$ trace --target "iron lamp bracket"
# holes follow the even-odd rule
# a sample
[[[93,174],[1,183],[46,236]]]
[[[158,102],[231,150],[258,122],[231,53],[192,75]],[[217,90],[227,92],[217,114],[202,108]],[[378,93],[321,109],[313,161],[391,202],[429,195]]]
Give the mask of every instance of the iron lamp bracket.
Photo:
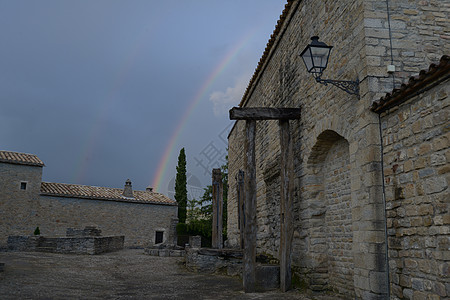
[[[327,79],[322,79],[319,77],[315,77],[316,82],[320,83],[326,86],[329,84],[331,84],[348,93],[349,94],[355,95],[359,98],[359,81],[358,79],[354,81],[335,80]]]

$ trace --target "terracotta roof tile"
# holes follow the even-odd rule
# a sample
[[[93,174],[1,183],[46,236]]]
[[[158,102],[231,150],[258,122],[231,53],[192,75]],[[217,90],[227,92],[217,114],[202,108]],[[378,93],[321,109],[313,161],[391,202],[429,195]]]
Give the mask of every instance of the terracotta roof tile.
[[[0,162],[4,162],[14,164],[18,164],[36,166],[44,166],[44,164],[36,155],[16,152],[6,151],[0,151]]]
[[[427,71],[425,70],[420,71],[419,75],[415,77],[410,77],[410,78],[407,84],[402,84],[399,89],[394,89],[392,93],[388,93],[378,101],[374,101],[370,109],[378,114],[392,107],[400,104],[412,97],[432,87],[449,78],[450,78],[450,56],[445,55],[442,56],[438,65],[432,63]]]
[[[61,197],[78,198],[100,200],[150,204],[176,205],[177,202],[159,193],[147,191],[133,191],[134,198],[123,197],[123,189],[115,188],[101,187],[70,184],[58,183],[42,182],[41,187],[41,194],[43,195]]]

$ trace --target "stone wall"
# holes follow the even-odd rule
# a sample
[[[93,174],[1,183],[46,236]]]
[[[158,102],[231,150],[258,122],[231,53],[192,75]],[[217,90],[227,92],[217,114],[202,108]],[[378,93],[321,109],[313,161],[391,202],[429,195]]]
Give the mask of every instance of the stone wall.
[[[163,231],[163,242],[169,241],[169,237],[171,225],[171,219],[177,216],[177,206],[131,203],[125,202],[69,198],[59,197],[41,196],[38,201],[39,203],[39,227],[42,235],[65,235],[67,227],[82,227],[94,225],[98,227],[104,236],[115,235],[125,235],[125,247],[146,247],[154,245],[156,231]]]
[[[156,231],[163,231],[163,241],[172,244],[176,237],[171,230],[175,230],[175,223],[171,220],[177,217],[177,206],[89,199],[84,199],[64,197],[56,197],[40,195],[42,172],[42,167],[18,164],[0,163],[0,248],[5,248],[7,244],[7,237],[11,235],[31,235],[38,226],[42,235],[51,236],[65,236],[67,227],[82,228],[93,225],[98,227],[104,235],[112,236],[117,235],[125,235],[125,247],[145,247],[154,245]],[[21,190],[21,182],[27,182],[26,190]]]
[[[54,237],[32,236],[10,236],[8,239],[8,249],[12,251],[32,251],[71,254],[90,254],[92,255],[121,250],[124,246],[124,236],[86,237]]]
[[[363,78],[365,42],[363,19],[364,4],[360,1],[296,1],[285,20],[279,36],[275,41],[262,72],[243,103],[244,107],[258,106],[269,107],[302,107],[302,120],[290,122],[294,148],[294,164],[295,176],[293,264],[300,271],[299,278],[312,290],[333,290],[343,296],[374,297],[383,293],[379,279],[369,273],[373,271],[384,274],[383,253],[376,254],[371,251],[384,242],[383,228],[375,225],[380,216],[373,212],[373,201],[368,194],[381,187],[381,180],[369,166],[380,151],[377,145],[376,115],[363,110],[370,102],[367,78]],[[279,172],[277,168],[279,156],[279,131],[277,121],[257,121],[256,159],[257,173],[258,252],[278,256],[279,240]],[[306,71],[299,54],[309,42],[312,35],[319,35],[321,40],[334,47],[328,69],[323,77],[344,80],[353,80],[359,77],[362,83],[360,100],[334,87],[319,85]],[[244,154],[242,149],[245,123],[238,120],[229,138],[229,161],[231,197],[228,201],[228,235],[231,243],[238,240],[236,221],[235,182],[234,178],[238,168],[242,168]],[[368,218],[363,220],[360,212],[365,205],[372,205],[368,210]],[[344,215],[343,219],[333,225],[338,208]],[[344,184],[346,188],[338,194],[336,185]],[[338,157],[335,167],[327,163]],[[354,287],[348,285],[348,280],[355,283]],[[355,264],[355,250],[359,255]],[[336,206],[327,210],[328,204]],[[328,176],[337,171],[336,177]]]
[[[25,235],[33,234],[35,229],[39,224],[38,203],[42,174],[42,167],[38,166],[19,165],[6,163],[0,163],[0,248],[6,246],[7,239],[8,235]],[[21,189],[21,182],[26,182],[27,186],[25,190]]]
[[[397,299],[442,299],[450,297],[450,287],[449,283],[450,267],[448,252],[450,245],[450,191],[448,187],[450,179],[450,134],[449,127],[450,103],[450,81],[448,80],[437,87],[411,99],[404,103],[381,114],[384,151],[384,166],[387,207],[387,222],[389,238],[390,278],[392,295]]]
[[[397,67],[394,75],[397,89],[411,74],[416,74],[421,70],[438,61],[442,55],[450,53],[450,1],[446,0],[439,1],[435,0],[422,0],[418,1],[396,0],[382,1],[371,0],[365,1],[365,20],[366,50],[368,65],[368,71],[373,75],[386,76],[386,66],[392,62]],[[392,80],[386,82],[380,79],[377,84],[375,79],[373,83],[381,88],[380,92],[388,92],[393,89]],[[388,3],[390,19],[388,20]],[[392,39],[392,49],[391,46],[390,35]]]
[[[298,277],[313,290],[333,290],[345,297],[355,297],[359,299],[381,299],[386,297],[387,285],[385,242],[385,217],[382,190],[381,157],[378,116],[369,109],[373,100],[394,87],[392,76],[385,70],[390,61],[390,44],[386,3],[378,1],[325,1],[305,0],[301,1],[289,1],[290,7],[283,15],[241,103],[241,107],[301,107],[302,115],[300,121],[290,121],[294,147],[294,166],[295,172],[293,265],[299,272]],[[447,2],[421,1],[417,4],[407,1],[388,1],[391,11],[392,49],[400,53],[394,62],[398,67],[396,78],[403,78],[428,67],[431,58],[444,54],[449,45],[443,40],[449,32],[421,20],[432,13],[448,14]],[[257,251],[278,257],[279,239],[279,130],[277,121],[257,121],[256,143],[257,189]],[[307,73],[299,54],[309,42],[312,35],[319,35],[321,41],[333,46],[328,67],[322,77],[340,80],[360,79],[360,98],[350,95],[335,87],[317,84],[311,75]],[[228,236],[230,246],[239,247],[239,238],[236,181],[237,170],[244,168],[244,154],[245,121],[237,121],[229,136],[229,167]],[[407,8],[408,3],[419,10],[418,17],[408,19],[404,29],[400,19]],[[406,53],[411,41],[415,44],[432,43],[429,47],[416,47],[409,50],[415,54]],[[409,27],[422,28],[418,30],[408,31]],[[431,47],[433,55],[426,54]],[[354,282],[349,288],[348,282]]]

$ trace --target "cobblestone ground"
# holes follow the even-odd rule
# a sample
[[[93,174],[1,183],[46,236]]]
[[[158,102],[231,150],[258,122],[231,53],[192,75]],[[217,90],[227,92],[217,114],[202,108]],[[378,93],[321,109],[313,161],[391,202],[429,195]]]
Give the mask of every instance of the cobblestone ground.
[[[182,265],[183,258],[161,257],[155,257],[144,254],[142,250],[127,250],[100,255],[70,255],[49,253],[27,252],[0,252],[0,262],[5,263],[4,272],[0,272],[0,299],[172,299],[298,299],[309,300],[315,298],[307,297],[294,290],[287,293],[276,291],[246,294],[242,292],[242,286],[239,279],[225,276],[196,274],[188,272]]]

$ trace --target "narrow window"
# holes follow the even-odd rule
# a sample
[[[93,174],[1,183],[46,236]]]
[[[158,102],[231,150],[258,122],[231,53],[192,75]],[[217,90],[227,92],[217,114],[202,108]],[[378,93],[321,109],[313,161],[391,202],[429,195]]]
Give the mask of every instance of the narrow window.
[[[27,186],[27,182],[21,182],[20,187],[21,190],[26,190]]]
[[[155,244],[158,244],[163,242],[163,236],[164,232],[162,231],[156,231],[155,238]]]

